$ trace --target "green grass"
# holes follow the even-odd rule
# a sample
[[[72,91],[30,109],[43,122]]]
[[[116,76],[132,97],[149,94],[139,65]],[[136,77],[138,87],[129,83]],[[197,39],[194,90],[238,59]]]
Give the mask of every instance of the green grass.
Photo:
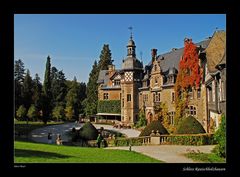
[[[203,162],[212,163],[226,163],[226,159],[220,157],[213,153],[188,153],[186,154],[185,155],[185,156],[194,160],[195,161]]]
[[[119,150],[106,149],[92,148],[74,147],[68,146],[62,146],[43,144],[24,142],[14,141],[15,156],[14,161],[16,163],[68,163],[66,162],[73,163],[160,163],[161,161],[152,158],[133,151]]]

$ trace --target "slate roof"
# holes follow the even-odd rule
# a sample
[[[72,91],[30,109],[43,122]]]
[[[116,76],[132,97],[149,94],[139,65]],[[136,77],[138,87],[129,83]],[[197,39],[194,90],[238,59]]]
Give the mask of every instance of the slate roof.
[[[226,64],[226,53],[224,53],[224,55],[222,59],[219,63],[218,65]]]
[[[216,67],[216,69],[221,70],[226,67],[226,50],[222,59],[218,64]]]
[[[225,61],[226,63],[226,56],[224,57],[226,49],[226,32],[224,31],[216,31],[213,35],[213,36],[206,50],[206,54],[207,62],[208,69],[210,73],[215,73],[217,70],[216,66],[220,63]]]
[[[184,46],[183,48],[177,49],[174,50],[167,53],[162,54],[157,56],[157,60],[159,61],[162,72],[163,73],[168,74],[169,72],[169,68],[171,71],[171,68],[175,68],[177,71],[174,71],[174,73],[178,71],[178,68],[179,64],[180,58],[183,54]],[[127,57],[122,64],[122,69],[134,69],[132,68],[138,69],[142,69],[143,67],[141,62],[137,59],[133,57]],[[98,80],[97,83],[100,83],[104,85],[102,86],[107,86],[107,84],[109,81],[108,70],[101,70],[99,74]],[[195,44],[198,46],[201,46],[202,49],[208,48],[207,47],[211,39],[207,39]],[[149,78],[149,75],[147,74],[147,70],[150,71],[152,67],[152,63],[150,62],[149,64],[145,66],[145,72],[144,78],[145,80]],[[118,70],[119,73],[122,70]]]
[[[101,70],[99,73],[98,79],[97,82],[99,84],[107,84],[109,82],[108,71],[109,70]]]
[[[178,70],[180,58],[183,54],[184,48],[176,49],[167,53],[162,54],[157,56],[157,60],[160,61],[160,65],[162,72],[166,72],[169,68],[175,67]],[[195,44],[195,45],[200,46],[202,47],[200,48],[206,48],[208,45],[210,41],[210,39],[207,39]],[[151,66],[151,62],[147,65]]]
[[[137,58],[133,57],[129,56],[131,57],[127,57],[124,61],[123,59],[122,68],[124,70],[126,70],[131,69],[129,70],[138,69],[142,69],[143,67],[143,65]]]

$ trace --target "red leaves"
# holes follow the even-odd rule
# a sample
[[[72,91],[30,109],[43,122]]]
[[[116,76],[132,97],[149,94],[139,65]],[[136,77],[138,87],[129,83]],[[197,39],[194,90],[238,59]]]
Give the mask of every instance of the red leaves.
[[[176,85],[178,85],[184,90],[190,87],[191,88],[193,87],[198,88],[200,84],[202,77],[202,70],[200,73],[200,68],[199,63],[197,46],[193,43],[191,39],[185,39],[184,46],[184,51],[182,59],[180,60],[179,67],[179,71],[177,79]]]

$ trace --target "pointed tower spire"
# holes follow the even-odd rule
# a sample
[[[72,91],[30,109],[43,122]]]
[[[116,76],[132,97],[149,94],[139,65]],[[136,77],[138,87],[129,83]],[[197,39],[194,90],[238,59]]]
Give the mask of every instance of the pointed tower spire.
[[[131,31],[130,35],[130,39],[127,46],[127,56],[136,57],[135,48],[136,48],[135,43],[133,40],[132,29],[134,28],[131,27],[127,28]]]
[[[133,36],[132,33],[133,27],[131,26],[127,28],[130,30],[130,39],[131,41],[133,37],[131,36]]]

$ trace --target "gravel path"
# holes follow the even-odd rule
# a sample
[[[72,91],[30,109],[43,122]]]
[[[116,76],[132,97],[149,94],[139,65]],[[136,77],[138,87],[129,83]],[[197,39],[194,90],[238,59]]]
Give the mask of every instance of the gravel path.
[[[163,161],[169,163],[196,163],[196,162],[190,159],[186,158],[183,154],[190,150],[194,150],[196,152],[200,151],[198,152],[210,153],[211,151],[214,147],[213,145],[203,146],[191,146],[171,145],[159,145],[155,146],[132,146],[132,150]],[[61,134],[63,142],[64,141],[69,141],[69,137],[64,134],[69,131],[74,127],[78,130],[82,125],[83,124],[78,125],[74,123],[65,123],[67,124],[54,125],[41,128],[33,130],[30,134],[30,137],[33,141],[43,143],[47,143],[48,141],[47,136],[49,132],[51,132],[53,136],[53,140],[55,140],[57,136],[57,134]],[[96,124],[92,124],[98,129],[103,126],[105,130],[106,129],[118,131],[128,136],[129,137],[135,137],[139,136],[140,133],[141,132],[133,129],[121,129],[113,128],[112,126],[108,125]],[[105,149],[116,149],[129,150],[129,147],[109,147]]]
[[[214,145],[196,146],[192,146],[172,145],[157,145],[155,146],[132,146],[132,151],[140,152],[141,153],[146,155],[163,161],[169,163],[201,163],[199,162],[193,161],[193,160],[186,157],[183,155],[186,153],[190,150],[194,150],[196,152],[210,153],[211,151],[214,147]],[[129,150],[129,147],[109,147],[106,149],[116,149]]]
[[[65,132],[72,131],[70,130],[74,127],[77,129],[79,129],[83,124],[67,123],[65,124],[64,124],[48,126],[41,128],[33,130],[30,134],[30,137],[33,141],[43,143],[47,143],[48,141],[47,136],[50,131],[52,134],[53,140],[55,140],[58,134],[60,134],[62,138],[63,141],[69,141],[69,138],[71,137],[66,136]],[[139,136],[140,133],[141,132],[133,129],[121,129],[113,128],[113,126],[109,125],[97,124],[93,124],[98,130],[100,127],[104,127],[104,129],[114,130],[120,132],[124,134],[128,137],[135,137]]]

